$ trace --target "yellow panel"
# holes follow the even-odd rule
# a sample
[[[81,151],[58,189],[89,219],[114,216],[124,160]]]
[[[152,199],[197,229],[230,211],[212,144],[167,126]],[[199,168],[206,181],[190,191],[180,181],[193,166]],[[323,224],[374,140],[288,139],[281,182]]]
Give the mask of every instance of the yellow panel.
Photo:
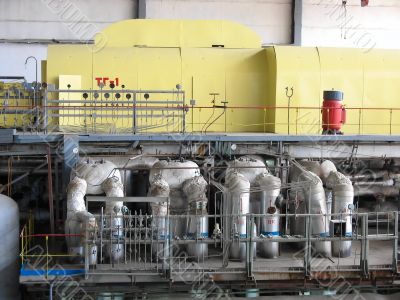
[[[227,114],[228,132],[262,132],[268,130],[264,125],[264,121],[267,121],[267,116],[263,109],[264,104],[267,97],[267,85],[263,83],[267,82],[266,71],[267,67],[264,50],[225,50],[226,76],[226,97],[229,102],[228,106],[237,107],[251,107],[242,109],[229,109]]]
[[[120,87],[124,85],[125,89],[136,90],[174,90],[177,84],[182,84],[180,48],[120,48],[114,47],[112,48],[106,48],[101,51],[94,54],[94,64],[93,68],[94,72],[93,84],[96,85],[95,77],[99,77],[118,78]],[[102,117],[113,112],[111,107],[98,107],[96,124],[100,125],[96,129],[107,132],[112,132],[117,129],[124,130],[130,130],[133,125],[132,111],[128,109],[133,106],[133,99],[125,104],[124,116],[118,119],[111,117]],[[137,126],[142,127],[150,127],[154,129],[148,131],[160,130],[159,127],[163,125],[171,131],[178,131],[182,129],[175,126],[178,120],[173,114],[169,117],[166,110],[160,110],[157,114],[164,114],[165,117],[153,117],[157,112],[149,110],[144,110],[142,114],[149,117],[137,118]],[[175,100],[173,95],[152,94],[149,103],[153,100],[158,101]],[[137,101],[145,102],[144,93],[138,94]],[[123,107],[112,104],[114,108],[122,109]],[[146,106],[146,103],[139,103],[138,106]],[[122,99],[126,99],[126,95],[122,95]],[[111,100],[116,100],[112,95]]]
[[[396,109],[391,111],[390,108],[399,108],[400,104],[398,98],[400,83],[400,52],[397,50],[373,50],[365,55],[365,80],[364,85],[365,89],[364,96],[363,127],[363,133],[379,134],[400,133],[400,111]],[[367,108],[387,108],[379,111],[373,109],[371,111]]]
[[[182,71],[184,75],[183,87],[186,92],[187,90],[188,98],[196,100],[196,104],[193,115],[193,120],[191,114],[188,115],[188,120],[187,124],[190,129],[198,132],[207,130],[208,132],[215,131],[224,131],[224,118],[220,118],[217,122],[212,123],[223,110],[219,109],[205,108],[214,106],[212,102],[213,98],[209,93],[217,93],[215,105],[221,105],[221,101],[225,101],[225,59],[224,55],[225,51],[222,49],[183,48],[182,51]]]
[[[59,75],[76,75],[78,74],[82,76],[82,80],[81,84],[82,88],[87,89],[93,88],[92,81],[93,76],[92,71],[92,48],[88,45],[49,45],[48,48],[47,73],[47,83],[53,84],[58,88],[58,83]],[[72,86],[73,90],[76,87]]]
[[[59,130],[64,131],[71,131],[82,128],[85,124],[85,118],[80,117],[76,115],[84,114],[84,111],[76,107],[81,104],[73,103],[67,103],[65,104],[59,104],[59,107],[68,107],[72,106],[72,109],[60,109],[59,112],[60,116],[58,119]],[[81,83],[82,79],[81,75],[59,75],[59,90],[68,90],[70,85],[71,89],[77,90],[81,89]],[[59,94],[59,100],[83,100],[81,93],[64,92]],[[58,112],[55,109],[54,112]]]
[[[320,86],[320,70],[318,52],[316,48],[304,48],[288,46],[275,46],[276,59],[277,63],[276,106],[275,132],[284,134],[289,132],[291,134],[313,134],[321,132],[320,119],[320,112],[318,108],[322,100],[320,100],[321,91]],[[286,87],[289,87],[289,96],[291,93],[290,89],[293,88],[293,94],[290,105],[291,108],[288,113],[288,98],[286,95]],[[290,122],[290,126],[288,129],[288,115]]]
[[[263,83],[266,89],[266,96],[265,101],[262,102],[262,105],[266,107],[264,110],[265,115],[263,120],[265,127],[265,132],[275,132],[275,122],[276,116],[275,112],[276,100],[277,73],[277,66],[275,48],[273,47],[268,47],[264,50],[266,58],[265,81]]]
[[[152,20],[134,19],[123,21],[110,25],[97,35],[95,39],[95,48],[97,52],[106,47],[132,47],[136,46],[155,47],[211,47],[214,45],[224,45],[225,48],[261,48],[261,38],[255,32],[244,26],[230,21],[210,20]]]

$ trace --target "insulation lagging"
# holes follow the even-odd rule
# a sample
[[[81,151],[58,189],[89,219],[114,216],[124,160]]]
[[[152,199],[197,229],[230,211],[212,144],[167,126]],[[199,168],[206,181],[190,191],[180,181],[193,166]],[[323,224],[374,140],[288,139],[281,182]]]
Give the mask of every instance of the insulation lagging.
[[[85,205],[84,196],[88,194],[96,195],[105,193],[107,197],[122,197],[124,196],[120,173],[116,166],[111,162],[102,160],[100,161],[86,160],[80,162],[76,167],[74,171],[73,176],[68,186],[67,195],[67,218],[65,227],[65,231],[69,236],[66,237],[69,254],[81,260],[83,255],[83,241],[77,236],[82,234],[87,227],[93,235],[98,227],[96,220],[92,214],[88,212]],[[118,241],[123,239],[123,215],[122,211],[123,201],[107,201],[105,205],[105,212],[109,217],[102,226],[110,228],[110,236],[117,239],[118,242],[107,244],[105,251],[111,262],[116,262],[120,261],[124,255],[123,243]],[[96,264],[98,250],[96,245],[89,246],[89,264]]]
[[[165,225],[171,230],[168,234],[174,239],[195,239],[197,240],[208,237],[208,229],[207,206],[208,200],[205,194],[207,187],[207,183],[201,175],[199,167],[195,162],[180,160],[163,160],[154,164],[149,176],[150,186],[153,195],[168,195],[170,208],[169,206],[170,215],[169,224]],[[198,242],[191,246],[180,246],[178,251],[187,251],[187,254],[190,259],[199,260],[205,259],[208,255],[208,246],[204,243]],[[154,205],[151,212],[160,214],[156,217],[161,220],[159,217],[162,210],[160,206]],[[187,217],[190,213],[195,213],[195,217]],[[161,189],[156,186],[165,186]]]

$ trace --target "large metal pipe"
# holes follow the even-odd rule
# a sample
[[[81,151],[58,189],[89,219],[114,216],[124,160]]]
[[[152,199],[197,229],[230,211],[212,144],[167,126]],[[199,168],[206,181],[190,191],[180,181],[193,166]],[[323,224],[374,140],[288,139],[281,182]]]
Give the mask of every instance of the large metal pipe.
[[[124,197],[123,187],[119,170],[117,168],[113,162],[101,160],[94,161],[89,159],[86,159],[79,162],[73,174],[84,180],[86,185],[85,191],[81,185],[80,190],[80,202],[86,212],[85,204],[83,198],[85,194],[99,195],[105,192],[107,197]],[[105,224],[100,225],[111,229],[110,234],[114,237],[119,239],[123,237],[123,220],[122,213],[123,201],[107,201],[105,204],[105,211],[106,217]],[[124,253],[123,244],[119,242],[106,246],[106,252],[113,262],[118,261],[122,258]],[[91,253],[95,251],[91,249]]]
[[[150,203],[152,214],[152,229],[155,234],[154,239],[164,241],[169,238],[169,229],[168,210],[168,202],[152,202]],[[170,191],[168,183],[160,176],[157,176],[152,178],[150,185],[149,195],[156,197],[169,197]],[[164,247],[164,244],[161,242],[155,244],[152,248],[152,255],[161,259],[168,257],[168,247]]]
[[[333,216],[331,223],[331,236],[337,236],[352,237],[352,219],[351,215],[345,215],[350,213],[352,209],[354,197],[354,192],[352,184],[349,178],[348,178],[343,174],[339,172],[331,172],[326,181],[327,187],[332,189],[333,193],[333,214],[344,214],[344,216]],[[349,257],[351,254],[351,241],[334,241],[332,244],[332,255],[338,257]]]
[[[250,182],[245,176],[240,173],[232,171],[227,174],[225,179],[228,190],[225,206],[227,214],[241,215],[232,217],[225,226],[232,242],[229,251],[229,257],[232,259],[239,259],[244,262],[246,258],[246,242],[239,242],[234,239],[239,238],[247,238],[246,217],[250,210]]]
[[[201,175],[187,180],[183,184],[183,191],[187,198],[189,205],[189,211],[188,230],[187,234],[188,238],[193,239],[200,240],[208,237],[208,228],[207,205],[208,200],[206,196],[207,183]],[[208,244],[199,242],[199,243],[191,244],[187,245],[187,249],[189,257],[197,261],[204,260],[208,255]]]
[[[315,174],[309,171],[304,171],[299,177],[299,181],[307,181],[308,179],[309,184],[303,188],[305,198],[305,202],[307,206],[308,212],[312,214],[319,214],[319,216],[314,216],[310,217],[311,227],[311,235],[316,235],[324,237],[329,235],[329,216],[327,216],[327,208],[325,196],[325,192],[323,187],[321,179]],[[321,255],[327,257],[331,256],[331,243],[328,241],[324,241],[322,242],[313,242],[312,245],[313,248],[312,251],[315,255]]]
[[[178,216],[186,215],[188,210],[188,202],[182,191],[182,185],[187,180],[194,177],[200,176],[200,170],[197,164],[191,161],[164,161],[159,161],[154,164],[150,171],[149,178],[150,183],[155,181],[156,178],[163,178],[168,184],[170,191],[169,195],[170,199],[170,216],[171,214],[170,223],[171,233],[174,238],[183,238],[187,233],[187,218],[173,218],[174,214]]]
[[[107,201],[105,206],[106,222],[106,228],[111,228],[111,233],[112,237],[116,238],[121,240],[116,243],[111,244],[106,247],[106,252],[113,262],[120,262],[124,255],[124,248],[122,240],[124,237],[123,228],[123,201]],[[118,177],[114,176],[106,179],[101,185],[107,197],[124,197],[123,185]]]
[[[279,178],[266,173],[257,176],[257,184],[262,190],[260,200],[260,213],[266,216],[261,218],[260,231],[261,234],[266,237],[272,237],[280,235],[280,220],[278,215],[279,211],[276,207],[275,202],[280,193],[281,183],[280,178]],[[268,258],[275,258],[279,256],[279,242],[260,242],[259,247],[261,256]]]
[[[84,198],[87,188],[87,184],[85,180],[76,176],[70,182],[67,189],[67,218],[65,224],[65,232],[67,235],[66,240],[68,248],[68,252],[72,257],[72,259],[78,257],[79,261],[83,258],[84,252],[81,236],[87,226],[94,228],[96,227],[96,221],[94,216],[87,211]],[[91,257],[90,264],[95,264],[97,259],[97,247],[93,244],[90,249]]]

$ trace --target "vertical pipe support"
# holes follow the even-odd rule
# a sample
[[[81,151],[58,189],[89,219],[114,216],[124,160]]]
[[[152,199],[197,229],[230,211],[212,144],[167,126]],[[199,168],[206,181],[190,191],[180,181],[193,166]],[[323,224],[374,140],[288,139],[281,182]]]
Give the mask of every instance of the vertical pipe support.
[[[398,232],[399,234],[398,230],[399,212],[394,212],[394,230],[393,249],[393,260],[392,264],[393,268],[393,273],[396,274],[398,273]]]

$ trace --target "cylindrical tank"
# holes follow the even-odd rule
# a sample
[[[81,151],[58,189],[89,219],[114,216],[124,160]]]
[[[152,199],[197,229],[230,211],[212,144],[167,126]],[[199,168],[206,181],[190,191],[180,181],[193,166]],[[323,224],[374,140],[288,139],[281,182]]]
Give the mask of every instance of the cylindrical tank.
[[[250,195],[249,191],[250,187],[250,181],[243,175],[236,172],[229,172],[226,177],[226,184],[228,188],[228,193],[226,207],[226,213],[228,214],[241,215],[239,216],[235,216],[227,220],[228,224],[227,225],[229,232],[230,238],[234,240],[231,244],[229,252],[229,257],[232,259],[239,259],[243,262],[246,258],[246,242],[239,242],[235,240],[237,237],[242,238],[247,238],[246,216],[249,212],[250,206]]]
[[[275,202],[280,193],[281,183],[280,178],[273,176],[269,174],[262,174],[257,177],[257,182],[258,186],[262,189],[261,193],[260,202],[260,214],[264,215],[266,216],[261,218],[260,231],[262,235],[269,237],[280,236],[280,220],[278,215],[280,211],[275,207]],[[279,253],[279,242],[261,242],[259,246],[261,257],[272,258],[278,257]]]
[[[342,103],[343,99],[343,93],[339,91],[324,91],[323,95],[324,99],[322,110],[322,120],[323,134],[339,134],[342,127],[346,120],[346,112],[345,108]]]
[[[0,195],[0,234],[1,238],[0,247],[0,299],[9,300],[19,299],[19,274],[18,265],[19,243],[19,212],[17,203],[10,198],[4,195]]]

